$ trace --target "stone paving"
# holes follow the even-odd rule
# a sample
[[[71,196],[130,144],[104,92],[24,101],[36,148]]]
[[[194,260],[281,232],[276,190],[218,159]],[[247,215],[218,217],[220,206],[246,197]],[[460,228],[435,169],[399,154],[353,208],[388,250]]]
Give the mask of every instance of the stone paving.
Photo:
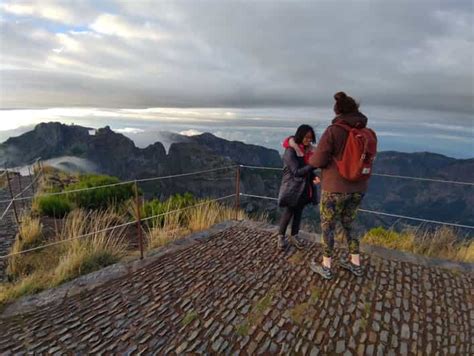
[[[315,243],[303,252],[291,250],[285,254],[277,252],[274,235],[270,232],[247,227],[241,223],[180,251],[169,253],[124,278],[116,279],[91,291],[66,298],[61,304],[43,307],[28,314],[0,318],[0,354],[35,353],[60,354],[64,353],[177,354],[189,353],[228,354],[271,354],[418,355],[472,355],[474,351],[474,288],[472,274],[457,272],[388,260],[364,254],[362,260],[367,269],[364,277],[358,279],[336,266],[336,279],[325,282],[307,268],[311,257],[321,258],[321,246]],[[337,257],[345,252],[337,249]]]

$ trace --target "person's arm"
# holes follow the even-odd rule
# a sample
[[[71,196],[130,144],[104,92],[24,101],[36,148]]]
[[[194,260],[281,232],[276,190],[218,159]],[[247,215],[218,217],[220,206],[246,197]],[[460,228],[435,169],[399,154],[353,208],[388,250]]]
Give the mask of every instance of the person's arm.
[[[286,149],[283,159],[285,164],[293,175],[293,176],[298,177],[303,177],[307,174],[312,171],[313,167],[309,165],[306,165],[300,168],[296,154],[296,152],[292,149]]]
[[[305,153],[301,150],[300,146],[295,142],[294,137],[290,137],[288,141],[289,146],[294,149],[298,157],[303,157]]]
[[[330,162],[332,158],[333,154],[333,139],[332,132],[329,127],[325,131],[321,137],[316,148],[310,156],[308,163],[312,166],[318,168],[325,168]]]

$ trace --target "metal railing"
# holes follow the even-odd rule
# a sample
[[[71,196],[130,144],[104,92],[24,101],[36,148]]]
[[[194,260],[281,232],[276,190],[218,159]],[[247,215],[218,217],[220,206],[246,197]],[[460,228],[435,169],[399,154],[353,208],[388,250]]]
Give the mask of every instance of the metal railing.
[[[408,216],[384,212],[364,209],[359,209],[358,211],[365,213],[373,214],[383,216],[395,217],[396,218],[414,221],[430,223],[436,224],[470,229],[474,229],[474,226],[462,224],[441,221]],[[375,173],[371,175],[394,178],[409,179],[420,181],[425,181],[443,183],[456,184],[470,186],[474,186],[474,183],[469,182],[453,181],[439,179],[429,178],[412,177],[395,175]],[[281,171],[283,168],[258,166],[241,165],[238,167],[242,168],[264,170],[268,170]],[[247,197],[277,201],[277,198],[257,195],[250,194],[240,193],[240,196]]]
[[[35,195],[28,197],[21,197],[21,193],[25,191],[39,179],[39,174],[31,184],[21,192],[14,196],[12,195],[12,199],[0,201],[4,203],[8,202],[9,204],[1,216],[0,221],[5,215],[9,208],[19,200],[32,199],[38,197],[67,194],[123,185],[126,184],[133,184],[135,188],[136,208],[139,217],[133,221],[128,222],[68,239],[53,242],[15,253],[0,256],[0,260],[27,253],[81,238],[86,238],[95,234],[128,226],[133,224],[137,224],[138,237],[140,249],[141,258],[143,258],[143,240],[141,232],[143,222],[163,216],[194,208],[211,203],[228,199],[234,197],[235,203],[236,217],[240,206],[240,198],[245,197],[277,201],[278,198],[244,193],[240,191],[241,168],[252,169],[281,171],[283,168],[242,165],[229,166],[199,171],[170,175],[139,179],[111,184],[60,192]],[[144,218],[141,218],[139,213],[141,209],[139,203],[137,184],[141,182],[148,182],[180,177],[196,175],[225,170],[236,169],[235,182],[235,193],[230,195],[217,198],[183,208],[174,210]],[[360,212],[384,216],[395,217],[401,219],[444,225],[470,229],[474,229],[474,226],[440,221],[420,218],[364,209],[359,209]],[[388,177],[454,184],[459,184],[473,186],[474,183],[466,182],[460,182],[427,178],[411,177],[390,175],[374,174],[384,177]]]

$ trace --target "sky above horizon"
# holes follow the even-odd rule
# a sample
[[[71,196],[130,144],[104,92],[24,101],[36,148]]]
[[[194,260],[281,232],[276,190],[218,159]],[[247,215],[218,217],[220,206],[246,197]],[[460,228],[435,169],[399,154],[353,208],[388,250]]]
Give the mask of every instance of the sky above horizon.
[[[226,138],[275,147],[284,133],[291,132],[301,123],[309,123],[324,129],[332,118],[333,94],[341,89],[361,101],[361,108],[381,137],[382,147],[404,151],[433,151],[459,157],[473,157],[474,69],[474,13],[472,1],[273,1],[66,1],[5,1],[0,2],[0,141],[7,134],[43,121],[73,122],[98,127],[109,125],[113,128],[141,136],[162,130],[178,132],[211,132]]]

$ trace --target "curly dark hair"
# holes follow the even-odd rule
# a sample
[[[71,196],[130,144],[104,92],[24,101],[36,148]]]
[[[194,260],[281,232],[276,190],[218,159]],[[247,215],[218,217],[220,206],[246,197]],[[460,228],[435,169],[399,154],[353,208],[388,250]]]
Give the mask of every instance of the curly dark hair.
[[[315,133],[312,127],[308,125],[304,124],[299,126],[294,136],[294,142],[298,144],[302,144],[304,138],[308,132],[311,132],[312,136],[312,138],[311,142],[314,143],[316,142],[316,138]]]
[[[334,105],[334,111],[337,115],[342,114],[347,114],[357,112],[359,111],[359,103],[356,102],[352,97],[348,96],[343,92],[339,92],[334,95],[335,102],[336,101]]]

